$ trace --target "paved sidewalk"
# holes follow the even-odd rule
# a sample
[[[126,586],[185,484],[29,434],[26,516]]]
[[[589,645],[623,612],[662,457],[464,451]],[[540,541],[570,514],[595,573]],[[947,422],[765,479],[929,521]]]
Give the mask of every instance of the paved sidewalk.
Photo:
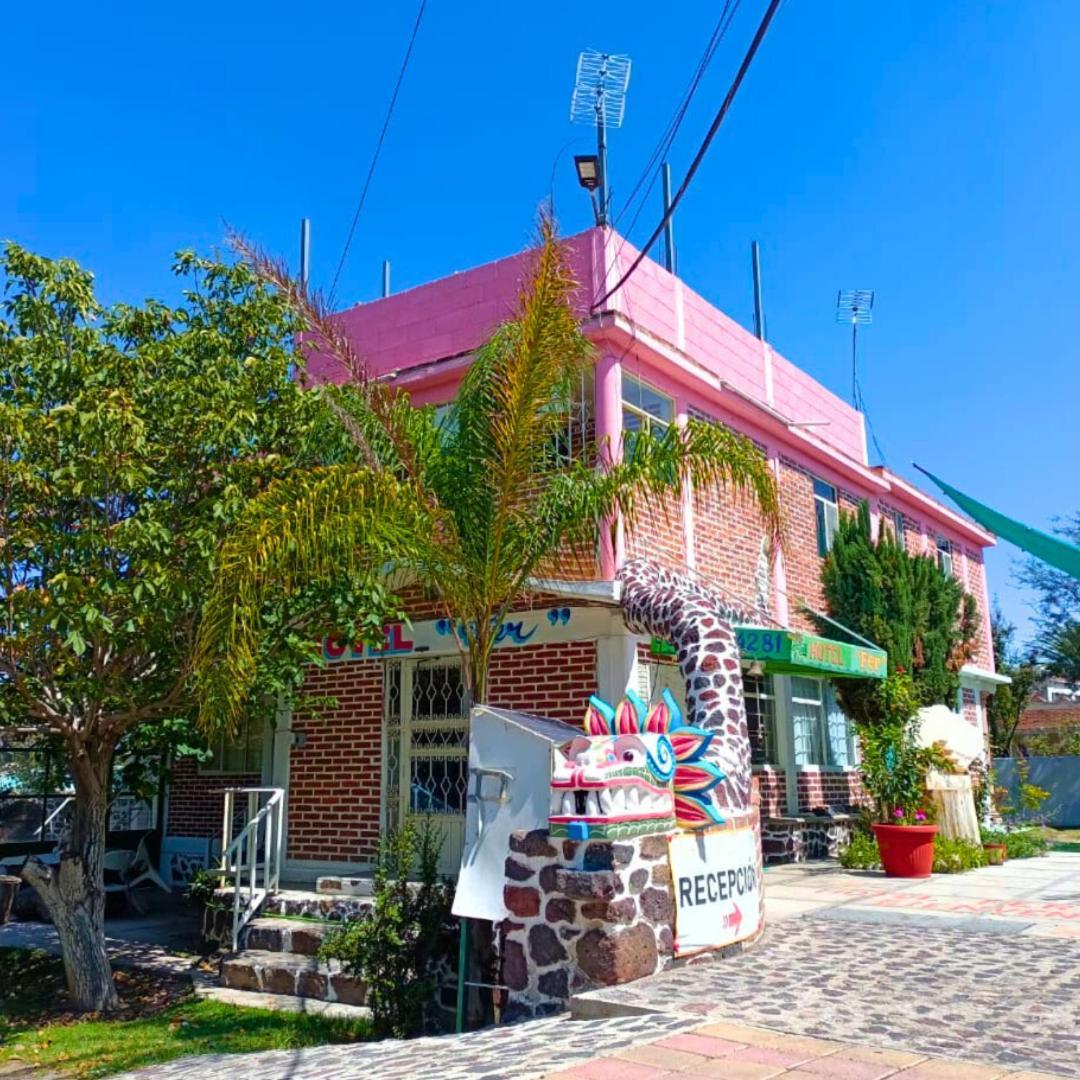
[[[888,878],[879,871],[846,871],[834,863],[808,863],[768,868],[765,874],[766,916],[769,924],[808,914],[847,921],[881,923],[919,921],[926,925],[994,933],[1018,933],[1030,936],[1080,940],[1080,853],[1055,852],[1039,858],[1011,861],[1002,866],[986,867],[964,873],[915,880]]]
[[[1012,1080],[1051,1080],[1054,1074],[1010,1069],[999,1066],[952,1059],[928,1057],[920,1054],[789,1035],[727,1022],[708,1024],[639,1046],[610,1053],[548,1075],[546,1080],[690,1080],[694,1078],[723,1078],[727,1080],[769,1080],[773,1078],[833,1080],[882,1080],[888,1076],[900,1080],[994,1080],[1008,1076]]]

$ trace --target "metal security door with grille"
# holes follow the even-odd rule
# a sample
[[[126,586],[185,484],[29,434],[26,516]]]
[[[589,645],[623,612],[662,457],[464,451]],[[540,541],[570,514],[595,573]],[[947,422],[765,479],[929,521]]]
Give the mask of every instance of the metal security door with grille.
[[[459,658],[389,661],[385,681],[384,827],[394,828],[408,816],[430,816],[443,836],[441,870],[449,875],[458,871],[464,839],[468,768],[468,701]]]

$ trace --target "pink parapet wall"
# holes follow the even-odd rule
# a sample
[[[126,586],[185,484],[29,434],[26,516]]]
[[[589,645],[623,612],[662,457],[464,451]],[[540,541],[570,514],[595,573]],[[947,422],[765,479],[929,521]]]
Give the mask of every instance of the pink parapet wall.
[[[635,331],[677,352],[689,363],[722,380],[735,391],[763,403],[791,421],[815,420],[814,434],[822,442],[865,466],[866,461],[863,419],[857,411],[755,337],[650,258],[645,259],[628,282],[605,301],[601,312],[630,324]],[[425,387],[416,400],[448,400],[467,363],[466,356],[482,344],[500,323],[511,317],[530,262],[528,251],[342,311],[339,315],[374,377],[398,373],[403,385]],[[593,228],[565,240],[580,287],[574,303],[592,337],[600,335],[599,320],[589,318],[595,300],[603,296],[637,257],[638,251],[614,231]],[[318,353],[310,357],[309,372],[315,380],[342,381],[345,375],[336,362]],[[446,364],[442,375],[416,369],[461,356],[461,365]],[[441,395],[430,393],[433,381],[442,387]]]

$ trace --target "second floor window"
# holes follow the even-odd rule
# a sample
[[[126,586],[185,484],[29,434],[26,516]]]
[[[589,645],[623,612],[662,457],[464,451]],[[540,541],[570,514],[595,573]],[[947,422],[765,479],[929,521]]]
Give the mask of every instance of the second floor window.
[[[902,511],[894,511],[892,515],[896,540],[900,548],[906,550],[906,532],[905,519]]]
[[[818,554],[822,557],[826,556],[831,548],[838,526],[838,512],[837,493],[835,487],[815,478],[813,484]]]
[[[950,540],[939,536],[937,539],[937,563],[939,568],[947,577],[953,577],[953,558]]]
[[[199,765],[199,772],[227,775],[260,774],[262,769],[264,725],[260,719],[250,718],[233,734],[220,733],[210,742],[211,759]]]
[[[674,400],[635,378],[624,374],[622,382],[623,431],[629,433],[635,433],[639,431],[651,432],[661,437],[674,419]]]

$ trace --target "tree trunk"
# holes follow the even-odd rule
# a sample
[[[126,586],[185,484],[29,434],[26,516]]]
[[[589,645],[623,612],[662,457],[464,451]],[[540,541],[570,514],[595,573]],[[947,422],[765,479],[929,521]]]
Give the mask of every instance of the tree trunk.
[[[69,993],[76,1008],[89,1011],[106,1011],[116,1008],[119,1003],[106,950],[104,922],[105,902],[103,867],[106,839],[111,749],[94,748],[93,754],[81,745],[73,751],[72,769],[75,782],[74,816],[70,835],[62,841],[59,864],[49,865],[32,858],[23,869],[23,876],[36,890],[47,907],[59,937]]]

